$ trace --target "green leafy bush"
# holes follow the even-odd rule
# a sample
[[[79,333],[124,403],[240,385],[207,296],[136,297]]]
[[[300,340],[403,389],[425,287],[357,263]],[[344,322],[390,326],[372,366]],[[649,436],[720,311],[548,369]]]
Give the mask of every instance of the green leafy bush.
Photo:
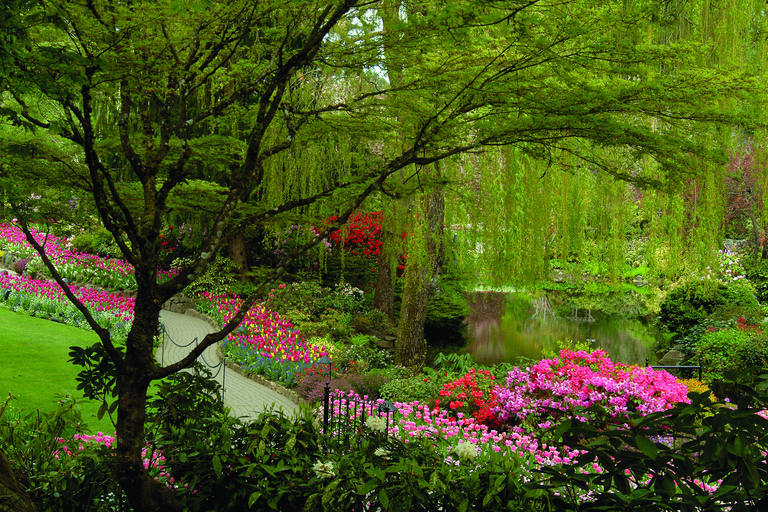
[[[737,282],[726,285],[710,280],[690,280],[673,289],[662,302],[658,319],[670,332],[677,333],[680,337],[684,336],[695,326],[702,323],[705,319],[722,308],[728,307],[730,316],[743,310],[752,312],[759,308],[759,304],[753,294],[749,284]]]
[[[768,302],[768,260],[762,260],[751,268],[747,270],[746,275],[748,279],[755,289],[755,293],[759,301],[762,303]]]
[[[441,289],[431,297],[427,307],[427,311],[425,323],[425,337],[429,345],[441,346],[463,344],[466,318],[470,313],[468,302],[464,295],[454,287],[458,284],[451,281],[445,280],[440,283]]]
[[[271,289],[266,298],[265,305],[266,309],[282,314],[286,314],[292,311],[302,311],[312,315],[316,310],[321,309],[320,304],[324,295],[328,293],[327,290],[322,289],[316,282],[310,281],[285,284],[280,284],[275,288]]]
[[[565,512],[590,510],[699,511],[743,511],[764,510],[768,502],[768,462],[765,457],[768,446],[768,420],[765,416],[766,395],[746,386],[736,384],[742,398],[736,406],[713,402],[709,393],[690,393],[691,404],[680,403],[671,409],[642,416],[634,415],[624,427],[615,426],[606,430],[571,419],[561,423],[555,430],[557,436],[563,435],[565,439],[579,438],[582,452],[576,464],[550,467],[542,466],[540,471],[550,478],[548,485],[539,487],[552,491],[552,509]],[[602,471],[590,474],[583,470],[597,461]],[[588,417],[590,408],[578,412]]]
[[[97,252],[97,242],[95,237],[89,231],[82,231],[73,237],[71,241],[72,247],[75,251],[94,254]]]
[[[184,295],[194,298],[200,293],[206,291],[214,295],[224,295],[230,291],[237,281],[235,276],[237,268],[235,264],[227,258],[221,256],[217,256],[214,261],[210,264],[204,275],[197,279],[183,290]]]
[[[354,361],[361,363],[368,369],[384,369],[391,365],[393,361],[392,355],[388,351],[375,347],[360,345],[351,345],[342,350],[340,354],[338,363],[343,366],[349,362]]]
[[[456,373],[451,372],[443,373],[433,372],[429,374],[421,374],[409,377],[390,381],[382,387],[380,392],[382,397],[392,402],[410,402],[418,400],[420,403],[433,404],[439,397],[439,393],[445,383],[451,382],[460,376]]]
[[[704,333],[698,341],[696,354],[700,357],[705,381],[719,380],[723,379],[723,372],[738,367],[740,363],[736,355],[740,346],[748,341],[750,337],[750,333],[731,327],[725,329],[712,331]]]

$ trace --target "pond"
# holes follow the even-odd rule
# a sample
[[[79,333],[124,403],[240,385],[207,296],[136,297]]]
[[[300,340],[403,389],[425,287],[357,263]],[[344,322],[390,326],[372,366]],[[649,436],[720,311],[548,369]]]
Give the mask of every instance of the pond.
[[[605,350],[612,360],[623,363],[643,365],[646,358],[656,363],[652,348],[656,339],[650,327],[643,318],[600,314],[593,311],[559,307],[557,313],[545,296],[533,301],[526,293],[476,292],[470,304],[473,312],[467,319],[467,343],[465,350],[470,353],[475,361],[485,364],[507,362],[514,363],[521,357],[531,359],[542,359],[544,351],[558,352],[558,341],[568,339],[575,341],[591,340],[592,347]]]

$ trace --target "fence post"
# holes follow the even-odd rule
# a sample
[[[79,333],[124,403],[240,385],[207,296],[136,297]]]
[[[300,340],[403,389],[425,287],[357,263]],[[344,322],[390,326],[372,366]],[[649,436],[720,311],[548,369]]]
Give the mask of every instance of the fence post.
[[[330,387],[327,381],[324,388],[324,415],[323,424],[325,433],[327,436],[328,430],[329,406],[330,398]]]

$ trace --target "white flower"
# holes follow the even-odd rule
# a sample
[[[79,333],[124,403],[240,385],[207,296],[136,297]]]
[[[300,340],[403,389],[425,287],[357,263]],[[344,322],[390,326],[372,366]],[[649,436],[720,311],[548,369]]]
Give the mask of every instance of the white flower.
[[[376,456],[383,457],[390,455],[390,452],[383,448],[379,447],[374,451],[374,455]]]
[[[386,423],[386,419],[382,417],[373,416],[369,416],[365,422],[366,426],[372,430],[380,432],[385,432],[387,427]]]
[[[324,479],[333,478],[335,475],[333,463],[329,461],[323,462],[318,461],[318,462],[314,464],[312,468],[315,473],[320,479]]]
[[[476,445],[470,442],[461,442],[452,449],[460,459],[475,458],[477,455],[477,449]]]

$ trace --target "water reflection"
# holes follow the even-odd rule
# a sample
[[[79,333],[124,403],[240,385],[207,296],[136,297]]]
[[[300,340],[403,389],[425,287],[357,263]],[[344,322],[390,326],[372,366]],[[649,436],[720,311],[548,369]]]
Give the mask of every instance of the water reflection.
[[[537,307],[527,296],[520,294],[507,294],[495,292],[480,292],[471,304],[473,312],[467,319],[467,350],[476,361],[486,364],[505,362],[516,362],[517,358],[540,359],[544,350],[557,352],[557,341],[567,339],[578,341],[593,340],[592,346],[605,350],[614,361],[630,364],[644,364],[645,358],[652,358],[651,348],[654,342],[654,336],[639,318],[603,317],[592,311],[593,322],[553,316],[548,308]],[[590,317],[586,311],[584,316]]]

